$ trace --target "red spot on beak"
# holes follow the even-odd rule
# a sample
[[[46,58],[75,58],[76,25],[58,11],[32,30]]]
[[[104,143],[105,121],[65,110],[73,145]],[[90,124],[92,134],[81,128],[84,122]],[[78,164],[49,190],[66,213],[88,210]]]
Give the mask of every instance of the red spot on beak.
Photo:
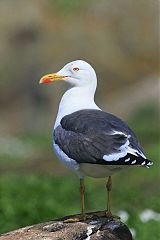
[[[52,81],[52,80],[48,78],[44,78],[46,79],[43,79],[43,83],[51,83]]]

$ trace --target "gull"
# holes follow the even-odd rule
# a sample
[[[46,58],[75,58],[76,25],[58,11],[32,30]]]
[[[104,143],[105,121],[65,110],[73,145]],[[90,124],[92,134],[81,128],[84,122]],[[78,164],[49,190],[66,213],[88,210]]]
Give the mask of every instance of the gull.
[[[106,186],[108,194],[107,209],[104,214],[108,217],[112,217],[110,206],[110,194],[112,186],[111,175],[126,168],[127,169],[134,166],[140,166],[149,168],[154,163],[147,159],[139,142],[135,134],[127,124],[118,117],[110,113],[105,112],[96,105],[94,98],[97,86],[97,79],[96,72],[90,64],[82,60],[76,60],[65,65],[61,70],[56,73],[47,74],[40,79],[40,83],[48,83],[60,81],[68,82],[69,86],[68,90],[64,94],[60,102],[58,112],[53,130],[53,148],[59,160],[76,172],[80,180],[81,206],[81,214],[78,220],[86,219],[84,203],[84,194],[85,190],[84,185],[84,178],[87,176],[97,178],[109,177]]]

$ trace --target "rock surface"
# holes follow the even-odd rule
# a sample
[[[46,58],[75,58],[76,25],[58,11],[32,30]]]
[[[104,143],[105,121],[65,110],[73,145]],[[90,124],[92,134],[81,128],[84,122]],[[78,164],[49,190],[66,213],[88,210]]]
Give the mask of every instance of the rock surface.
[[[114,220],[108,219],[104,217],[95,217],[95,218],[81,222],[67,223],[63,221],[66,218],[55,220],[48,222],[35,225],[26,227],[4,234],[0,235],[0,240],[133,240],[132,236],[127,226],[119,220]]]

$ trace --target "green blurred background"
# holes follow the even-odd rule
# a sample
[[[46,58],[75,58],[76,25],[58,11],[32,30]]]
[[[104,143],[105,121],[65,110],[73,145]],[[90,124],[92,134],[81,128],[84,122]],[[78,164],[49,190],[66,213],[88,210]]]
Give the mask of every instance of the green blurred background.
[[[146,209],[150,209],[156,212],[160,212],[159,169],[159,113],[158,96],[159,92],[158,77],[158,47],[159,43],[158,38],[159,31],[158,14],[158,0],[121,0],[117,1],[75,0],[0,0],[0,7],[0,122],[0,233],[6,232],[16,228],[53,219],[62,216],[80,212],[79,185],[79,179],[57,161],[52,150],[52,142],[51,138],[52,128],[56,116],[58,104],[66,86],[62,83],[44,86],[39,86],[38,81],[43,74],[59,70],[65,64],[73,60],[82,59],[91,63],[96,70],[98,77],[98,88],[96,96],[97,103],[106,111],[114,113],[127,121],[137,134],[148,158],[154,160],[154,165],[151,169],[135,168],[118,174],[113,177],[112,210],[115,214],[120,210],[125,210],[129,215],[127,222],[128,226],[135,229],[137,239],[143,240],[150,239],[159,239],[160,222],[153,219],[145,223],[140,220],[139,214]],[[88,178],[86,182],[86,207],[88,211],[106,209],[106,200],[105,179],[100,180]]]

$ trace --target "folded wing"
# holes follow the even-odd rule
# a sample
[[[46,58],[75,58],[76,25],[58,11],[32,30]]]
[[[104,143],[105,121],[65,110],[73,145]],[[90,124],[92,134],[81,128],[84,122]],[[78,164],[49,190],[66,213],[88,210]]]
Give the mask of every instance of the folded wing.
[[[104,164],[105,165],[140,165],[148,167],[153,163],[151,161],[147,160],[139,143],[135,135],[125,122],[111,114],[98,110],[85,110],[81,110],[66,116],[61,120],[61,124],[55,129],[53,133],[53,137],[54,141],[65,154],[69,157],[73,159],[78,163]]]

